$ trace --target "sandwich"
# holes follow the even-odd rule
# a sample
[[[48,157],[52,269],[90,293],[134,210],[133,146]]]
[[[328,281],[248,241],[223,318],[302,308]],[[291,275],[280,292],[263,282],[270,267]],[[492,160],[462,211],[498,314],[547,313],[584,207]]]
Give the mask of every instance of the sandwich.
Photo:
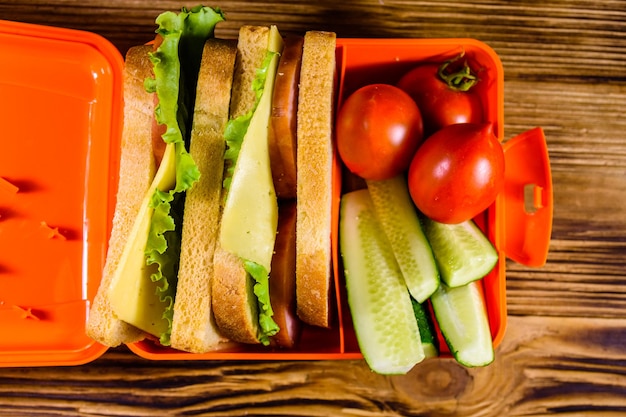
[[[201,6],[178,13],[166,12],[157,18],[158,29],[154,45],[138,46],[128,50],[124,71],[124,122],[117,202],[102,280],[89,315],[86,333],[108,347],[140,340],[149,334],[169,346],[173,319],[173,302],[179,274],[184,274],[188,264],[195,265],[199,273],[202,264],[211,258],[210,252],[203,259],[187,259],[179,254],[191,253],[204,234],[195,233],[182,243],[182,211],[186,193],[201,177],[198,166],[188,151],[192,131],[201,132],[202,128],[194,130],[188,114],[209,114],[216,113],[206,106],[219,105],[211,102],[203,103],[195,109],[195,94],[206,40],[211,39],[216,24],[224,19],[221,11]],[[225,108],[218,110],[214,123],[219,123],[219,117],[228,117],[228,103]],[[229,84],[218,86],[227,92],[226,104],[230,101]],[[232,74],[232,68],[222,62],[223,70]],[[202,213],[190,213],[188,218],[203,217]],[[211,70],[218,67],[204,66],[203,71]]]
[[[117,200],[103,277],[88,318],[87,334],[108,347],[150,338],[172,348],[201,353],[229,347],[234,342],[291,347],[296,343],[301,322],[328,327],[330,322],[330,236],[332,156],[332,103],[334,98],[335,38],[333,33],[309,32],[302,37],[281,37],[276,27],[243,26],[237,40],[214,39],[214,28],[224,17],[220,10],[201,6],[178,13],[167,12],[157,17],[157,38],[153,45],[134,46],[127,52],[124,73],[124,124]]]

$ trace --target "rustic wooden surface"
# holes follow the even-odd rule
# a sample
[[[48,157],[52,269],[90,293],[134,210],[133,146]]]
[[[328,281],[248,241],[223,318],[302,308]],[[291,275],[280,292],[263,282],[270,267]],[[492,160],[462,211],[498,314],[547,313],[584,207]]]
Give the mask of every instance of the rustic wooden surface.
[[[282,32],[323,29],[336,31],[339,37],[474,37],[494,47],[505,67],[505,134],[507,138],[536,126],[545,128],[551,160],[554,189],[554,227],[547,266],[536,270],[509,263],[507,278],[509,315],[507,332],[492,366],[468,370],[449,360],[432,360],[421,364],[406,376],[386,377],[372,374],[362,361],[316,362],[152,362],[138,358],[125,348],[113,349],[88,366],[70,367],[0,369],[0,415],[256,415],[449,416],[626,415],[626,117],[626,1],[470,1],[444,2],[379,0],[347,2],[319,0],[294,4],[283,2],[216,2],[230,18],[220,30],[222,36],[234,36],[240,24],[278,24]],[[153,20],[159,12],[184,5],[180,1],[143,0],[0,0],[0,18],[82,29],[103,34],[121,50],[150,39],[154,29]]]

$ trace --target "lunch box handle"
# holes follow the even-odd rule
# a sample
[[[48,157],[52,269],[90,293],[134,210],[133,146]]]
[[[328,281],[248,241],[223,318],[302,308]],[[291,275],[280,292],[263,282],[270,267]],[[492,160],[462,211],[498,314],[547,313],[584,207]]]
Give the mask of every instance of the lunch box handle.
[[[503,146],[505,158],[504,217],[505,226],[504,231],[504,249],[507,257],[523,265],[535,267],[543,266],[547,259],[552,229],[553,207],[553,196],[551,172],[546,141],[543,130],[538,127],[525,132],[506,142]]]

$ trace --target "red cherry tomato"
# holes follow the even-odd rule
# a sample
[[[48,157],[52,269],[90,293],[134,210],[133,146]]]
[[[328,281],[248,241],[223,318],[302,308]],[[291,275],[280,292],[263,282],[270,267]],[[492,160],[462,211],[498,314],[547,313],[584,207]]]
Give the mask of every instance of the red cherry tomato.
[[[349,96],[338,113],[336,129],[338,152],[346,167],[353,173],[367,180],[382,180],[391,178],[407,170],[415,151],[423,139],[423,131],[421,114],[416,104],[405,92],[394,86],[386,84],[372,84],[359,89]]]
[[[417,103],[422,115],[424,124],[424,132],[427,137],[447,125],[459,123],[483,123],[483,111],[480,98],[472,88],[478,80],[471,72],[470,68],[465,63],[460,69],[456,67],[456,62],[452,60],[441,65],[437,64],[425,64],[412,69],[401,78],[397,86],[407,92]],[[452,71],[451,66],[457,68]]]
[[[504,156],[502,147],[493,133],[491,124],[454,124],[441,129],[426,140],[417,151],[409,168],[408,181],[411,197],[420,211],[433,220],[444,223],[459,223],[473,218],[491,205],[504,185]]]

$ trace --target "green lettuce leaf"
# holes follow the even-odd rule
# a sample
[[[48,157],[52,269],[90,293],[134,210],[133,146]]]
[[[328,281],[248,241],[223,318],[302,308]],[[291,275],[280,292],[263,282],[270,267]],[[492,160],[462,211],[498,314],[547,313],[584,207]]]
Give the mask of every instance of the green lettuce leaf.
[[[167,125],[162,137],[167,144],[175,144],[176,181],[174,188],[168,192],[156,191],[151,200],[151,207],[154,208],[149,237],[145,250],[147,264],[158,264],[157,272],[152,275],[151,280],[160,283],[159,296],[160,301],[168,304],[162,316],[169,322],[169,329],[159,337],[162,345],[169,345],[169,338],[173,313],[173,304],[176,287],[180,248],[181,218],[175,215],[178,206],[182,206],[184,199],[183,193],[190,188],[199,178],[200,174],[197,166],[188,152],[191,119],[195,97],[195,89],[205,40],[213,35],[216,24],[225,19],[220,9],[198,6],[188,10],[183,8],[180,13],[166,12],[158,16],[156,20],[158,27],[156,31],[162,38],[162,44],[150,55],[153,64],[154,78],[145,80],[146,91],[157,93],[158,103],[155,109],[155,117],[158,123]]]
[[[279,331],[279,327],[272,317],[273,311],[270,303],[269,284],[269,273],[263,266],[251,261],[244,261],[244,268],[255,281],[253,289],[258,301],[259,322],[260,328],[259,340],[265,345],[269,345],[271,336],[275,335]]]
[[[178,259],[170,255],[175,252],[180,253],[180,234],[176,227],[181,223],[175,220],[170,213],[175,211],[170,208],[175,204],[175,199],[180,203],[182,194],[178,193],[162,192],[157,190],[152,196],[151,205],[154,209],[146,250],[146,261],[147,265],[157,264],[157,272],[151,275],[152,280],[161,284],[156,290],[160,301],[166,304],[162,318],[168,321],[168,331],[160,335],[160,340],[163,345],[169,345],[169,338],[173,316],[173,307],[177,281]]]

